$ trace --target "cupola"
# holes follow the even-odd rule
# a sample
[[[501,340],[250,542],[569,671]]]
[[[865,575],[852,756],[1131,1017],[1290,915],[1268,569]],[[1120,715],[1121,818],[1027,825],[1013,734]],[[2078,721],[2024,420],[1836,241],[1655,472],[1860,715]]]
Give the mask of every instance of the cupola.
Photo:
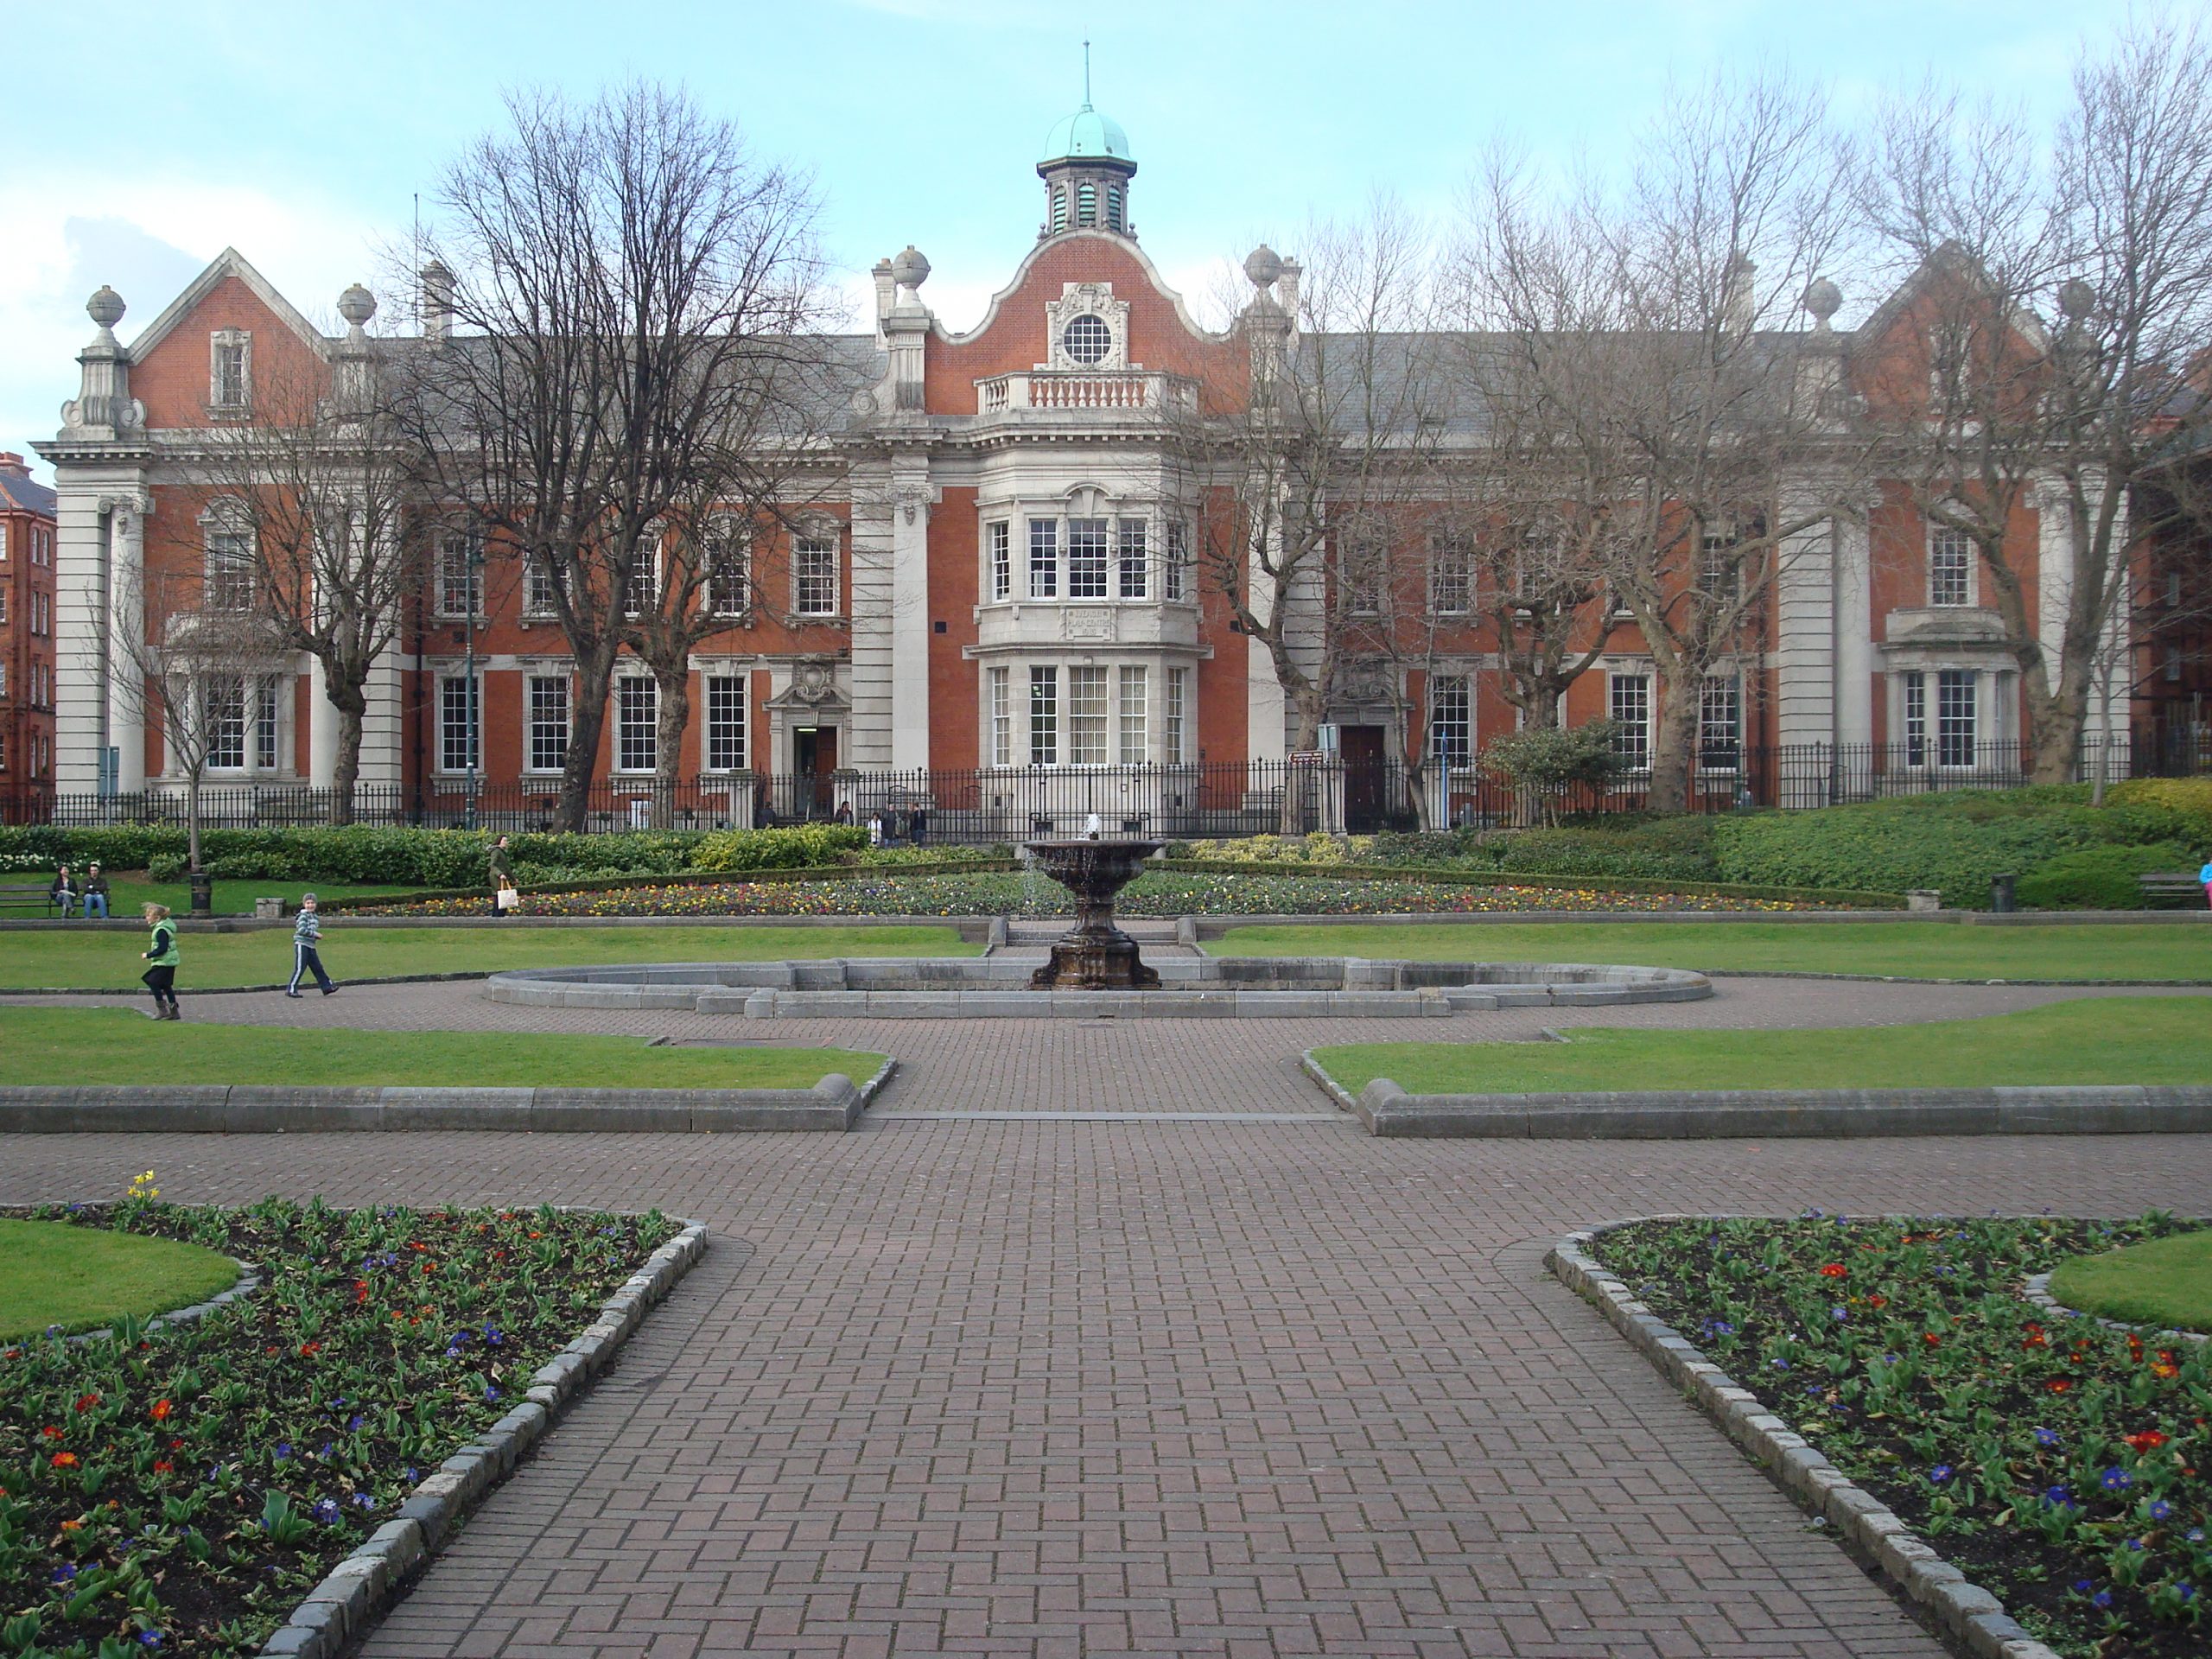
[[[1047,137],[1044,156],[1035,168],[1048,190],[1040,239],[1077,230],[1102,230],[1135,238],[1128,211],[1128,181],[1138,169],[1120,124],[1096,111],[1090,99],[1088,52],[1086,44],[1084,100],[1079,109],[1057,124]]]

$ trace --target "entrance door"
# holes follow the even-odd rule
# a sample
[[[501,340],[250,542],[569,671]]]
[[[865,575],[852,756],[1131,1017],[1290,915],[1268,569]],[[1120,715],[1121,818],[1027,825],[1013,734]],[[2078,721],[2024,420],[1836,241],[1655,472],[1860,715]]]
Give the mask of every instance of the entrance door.
[[[1372,834],[1383,828],[1385,770],[1385,731],[1380,725],[1344,725],[1339,728],[1339,750],[1344,773],[1345,828],[1350,834]]]
[[[833,727],[796,728],[793,733],[793,770],[798,798],[796,804],[798,815],[810,820],[831,817],[835,813],[834,774],[837,769],[838,729]]]

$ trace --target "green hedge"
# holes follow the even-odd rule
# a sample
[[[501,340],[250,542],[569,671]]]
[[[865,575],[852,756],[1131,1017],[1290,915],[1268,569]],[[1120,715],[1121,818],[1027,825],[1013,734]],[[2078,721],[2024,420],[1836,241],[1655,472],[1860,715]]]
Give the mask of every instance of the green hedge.
[[[1581,891],[1591,884],[1584,878],[1527,871],[1450,869],[1430,866],[1340,865],[1289,868],[1283,863],[1163,858],[1154,868],[1173,873],[1308,877],[1344,880],[1408,880],[1476,886],[1514,886]],[[1903,892],[1634,878],[1605,878],[1602,887],[1624,893],[1673,893],[1825,905],[1854,908],[1904,908],[1905,900]]]
[[[2146,873],[2184,871],[2193,875],[2200,862],[2185,842],[2171,842],[2143,846],[2106,845],[2084,849],[2054,858],[2019,880],[2017,891],[2018,902],[2027,908],[2055,910],[2134,909],[2146,906],[2137,877]],[[2191,903],[2201,909],[2202,899],[2192,899]]]

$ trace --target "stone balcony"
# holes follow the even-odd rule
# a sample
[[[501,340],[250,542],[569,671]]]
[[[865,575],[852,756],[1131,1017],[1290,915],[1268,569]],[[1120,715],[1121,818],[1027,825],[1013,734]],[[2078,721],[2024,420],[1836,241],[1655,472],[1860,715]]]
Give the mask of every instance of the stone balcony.
[[[1089,421],[1132,417],[1156,420],[1165,416],[1187,416],[1197,410],[1197,383],[1185,377],[1141,370],[1075,372],[1039,370],[982,378],[976,381],[978,417],[986,420],[1016,415],[1033,416],[1038,413],[1072,416]]]
[[[1980,607],[1946,606],[1892,609],[1885,615],[1882,645],[1885,650],[1993,650],[2005,647],[2005,633],[2001,617],[1993,610]]]
[[[1074,647],[1144,652],[1164,649],[1192,652],[1198,650],[1198,612],[1194,601],[1021,600],[987,602],[976,607],[978,638],[968,655],[988,655],[1002,651]]]

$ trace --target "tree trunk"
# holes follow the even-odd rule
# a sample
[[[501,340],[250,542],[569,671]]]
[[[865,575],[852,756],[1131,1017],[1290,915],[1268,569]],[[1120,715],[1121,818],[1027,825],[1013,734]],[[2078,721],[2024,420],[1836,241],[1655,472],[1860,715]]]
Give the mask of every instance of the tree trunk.
[[[556,826],[562,832],[580,833],[586,830],[591,786],[605,722],[614,659],[614,649],[611,642],[576,654],[576,701],[556,812]]]
[[[355,822],[355,798],[359,779],[365,702],[357,686],[349,685],[333,677],[327,682],[328,698],[338,715],[338,727],[328,820],[333,826],[347,826]]]
[[[1653,813],[1666,815],[1682,814],[1689,808],[1691,772],[1696,759],[1700,709],[1700,677],[1687,674],[1661,677],[1649,757],[1650,772],[1647,805]]]
[[[690,715],[688,663],[680,656],[672,665],[658,663],[652,664],[658,690],[655,766],[651,823],[656,830],[672,828],[678,782],[683,740]]]
[[[1313,766],[1292,761],[1286,767],[1278,824],[1279,832],[1286,836],[1302,835],[1311,794],[1319,785],[1319,771]],[[1295,686],[1287,685],[1296,717],[1293,753],[1309,753],[1318,750],[1323,705],[1319,688],[1301,674]],[[1271,653],[1278,663],[1278,679],[1281,680],[1281,659],[1287,654],[1287,648],[1277,649],[1270,640]]]
[[[201,768],[195,766],[188,770],[186,781],[187,790],[188,870],[196,874],[202,869],[201,832],[202,809],[201,792],[203,776]]]

